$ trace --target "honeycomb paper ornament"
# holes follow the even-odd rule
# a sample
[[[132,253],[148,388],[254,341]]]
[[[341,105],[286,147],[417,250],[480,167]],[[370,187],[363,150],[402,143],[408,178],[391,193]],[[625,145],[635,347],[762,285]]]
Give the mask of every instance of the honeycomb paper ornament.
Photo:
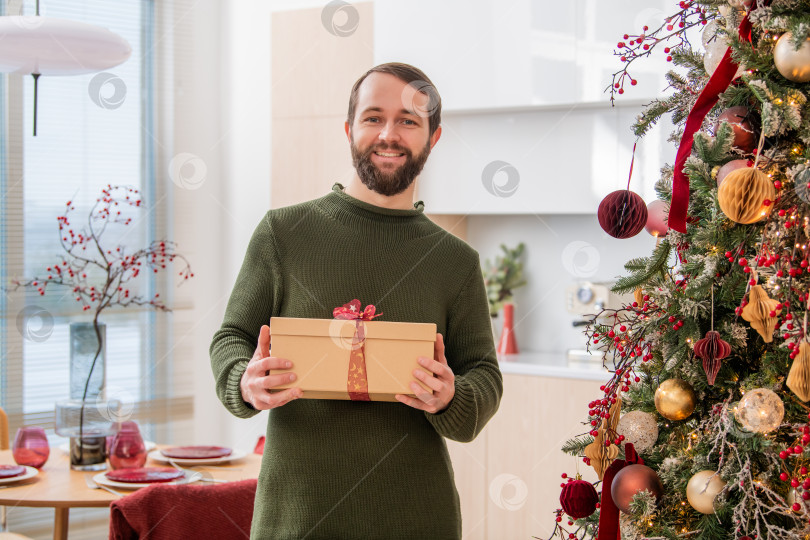
[[[749,303],[742,309],[742,316],[760,335],[766,343],[772,342],[774,330],[777,323],[777,317],[771,317],[769,312],[774,311],[777,315],[782,311],[776,308],[779,302],[769,298],[764,289],[759,285],[754,285],[751,289],[749,299]]]
[[[718,332],[710,330],[703,339],[698,340],[695,344],[694,349],[695,355],[702,359],[702,365],[707,377],[708,385],[713,385],[715,381],[721,365],[721,360],[729,355],[731,351],[731,347],[728,343],[721,339]]]
[[[605,442],[608,438],[606,424],[604,420],[597,435],[592,443],[586,447],[584,452],[586,457],[590,458],[590,466],[594,468],[600,480],[602,480],[604,473],[612,462],[618,456],[619,448],[614,444],[605,447]]]
[[[601,202],[598,208],[598,221],[603,230],[615,238],[624,239],[634,236],[643,229],[647,221],[648,215],[647,206],[639,195],[629,190],[617,190],[607,195]]]
[[[731,220],[741,224],[750,224],[759,221],[769,213],[776,195],[772,180],[763,172],[754,168],[742,168],[730,172],[723,181],[718,190],[718,202],[723,213]],[[766,199],[769,203],[765,204]]]
[[[799,354],[795,357],[787,378],[786,384],[802,401],[807,402],[810,398],[810,344],[804,341],[799,345]]]

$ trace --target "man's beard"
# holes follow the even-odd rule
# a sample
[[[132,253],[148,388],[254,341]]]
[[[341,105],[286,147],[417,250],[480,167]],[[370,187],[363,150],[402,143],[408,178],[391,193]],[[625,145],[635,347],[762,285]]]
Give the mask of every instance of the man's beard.
[[[414,157],[408,149],[395,144],[380,144],[369,147],[366,151],[361,151],[352,140],[351,149],[353,164],[362,183],[370,190],[385,196],[394,196],[406,190],[420,173],[430,153],[429,140],[420,154]],[[392,172],[383,172],[372,162],[371,157],[374,151],[403,153],[407,161]]]

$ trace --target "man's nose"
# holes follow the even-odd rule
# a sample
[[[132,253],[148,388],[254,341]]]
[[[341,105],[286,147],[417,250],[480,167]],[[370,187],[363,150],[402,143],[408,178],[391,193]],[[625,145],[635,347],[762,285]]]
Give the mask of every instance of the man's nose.
[[[385,141],[390,141],[399,140],[400,136],[397,124],[393,122],[385,124],[382,128],[378,136],[380,140]]]

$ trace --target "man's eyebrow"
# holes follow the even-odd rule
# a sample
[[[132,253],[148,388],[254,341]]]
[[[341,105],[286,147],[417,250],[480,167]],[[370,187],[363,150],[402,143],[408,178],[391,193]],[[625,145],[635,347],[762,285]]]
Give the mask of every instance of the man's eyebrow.
[[[361,112],[361,114],[365,114],[369,112],[383,112],[383,109],[379,107],[368,107]],[[417,113],[411,110],[403,108],[399,111],[401,115],[402,114],[406,114],[418,117],[420,116]]]

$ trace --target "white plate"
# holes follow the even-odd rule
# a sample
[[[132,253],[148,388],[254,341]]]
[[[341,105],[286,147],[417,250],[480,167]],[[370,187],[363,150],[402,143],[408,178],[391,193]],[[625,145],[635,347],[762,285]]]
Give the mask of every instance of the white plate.
[[[207,465],[219,464],[237,460],[244,458],[247,454],[244,452],[233,450],[232,453],[227,456],[216,458],[185,459],[179,458],[169,458],[165,456],[159,450],[155,450],[148,454],[149,458],[157,462],[169,464],[170,461],[182,466]]]
[[[0,484],[8,484],[32,478],[38,475],[38,469],[29,466],[25,466],[26,471],[22,475],[6,478],[0,478]]]
[[[92,479],[98,484],[113,488],[126,489],[138,489],[152,485],[159,484],[170,485],[192,483],[202,479],[202,473],[191,471],[184,471],[184,476],[173,481],[167,482],[151,482],[143,483],[121,482],[111,480],[106,476],[106,472],[102,472],[95,475]]]
[[[151,441],[144,441],[145,448],[147,452],[154,450],[157,446],[155,442]],[[66,454],[70,454],[70,446],[69,442],[67,442],[62,444],[58,447],[60,451],[64,452]]]

